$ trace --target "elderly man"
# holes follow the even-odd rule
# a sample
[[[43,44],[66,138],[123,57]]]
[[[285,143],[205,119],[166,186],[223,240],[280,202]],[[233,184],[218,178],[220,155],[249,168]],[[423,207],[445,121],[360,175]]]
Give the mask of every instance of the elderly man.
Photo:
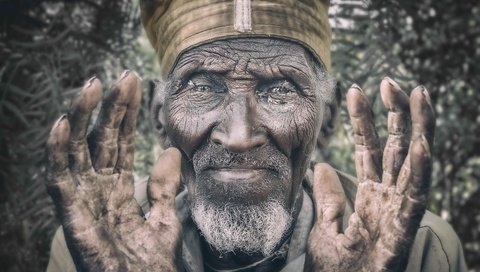
[[[48,189],[54,200],[63,226],[57,233],[53,242],[48,271],[314,271],[465,271],[461,246],[453,230],[439,218],[425,211],[429,185],[434,119],[428,93],[422,86],[414,89],[409,98],[389,77],[383,80],[380,87],[383,101],[389,112],[388,124],[389,136],[382,155],[367,99],[359,87],[353,84],[347,95],[347,104],[355,136],[357,180],[320,162],[310,169],[310,158],[315,146],[331,135],[338,104],[333,82],[327,72],[330,66],[330,30],[328,26],[328,1],[203,1],[163,1],[143,0],[142,19],[150,39],[158,53],[164,80],[157,88],[152,108],[155,123],[166,150],[155,164],[148,182],[134,183],[132,173],[135,121],[141,98],[140,81],[134,72],[125,71],[103,100],[102,107],[93,130],[86,136],[92,110],[102,98],[101,82],[94,78],[88,81],[66,115],[61,117],[53,127],[48,144],[49,160]],[[185,184],[185,190],[177,194],[180,182]]]

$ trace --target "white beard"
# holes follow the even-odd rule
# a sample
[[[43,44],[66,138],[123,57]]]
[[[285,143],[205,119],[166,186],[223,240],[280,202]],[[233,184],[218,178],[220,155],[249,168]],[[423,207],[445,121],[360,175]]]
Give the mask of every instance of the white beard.
[[[238,251],[248,253],[261,252],[266,256],[271,255],[276,247],[280,242],[283,236],[288,230],[293,220],[291,215],[281,204],[276,201],[269,201],[258,205],[242,206],[234,204],[227,204],[219,206],[206,201],[196,201],[192,207],[192,213],[193,219],[200,230],[206,241],[222,254],[229,252]]]

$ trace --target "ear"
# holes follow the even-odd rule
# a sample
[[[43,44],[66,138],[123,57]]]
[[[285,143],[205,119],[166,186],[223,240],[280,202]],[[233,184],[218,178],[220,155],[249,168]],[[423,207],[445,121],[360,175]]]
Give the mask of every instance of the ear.
[[[162,149],[165,149],[169,147],[169,143],[165,128],[166,128],[166,117],[164,111],[164,106],[166,90],[164,82],[159,80],[151,80],[149,83],[149,103],[148,103],[152,120],[153,127],[157,136],[159,137],[159,143]]]
[[[331,137],[335,133],[336,126],[338,119],[338,112],[340,107],[341,97],[340,85],[339,85],[338,81],[334,89],[335,94],[333,99],[326,105],[324,114],[323,121],[317,141],[317,148],[321,149],[325,148],[328,144]]]

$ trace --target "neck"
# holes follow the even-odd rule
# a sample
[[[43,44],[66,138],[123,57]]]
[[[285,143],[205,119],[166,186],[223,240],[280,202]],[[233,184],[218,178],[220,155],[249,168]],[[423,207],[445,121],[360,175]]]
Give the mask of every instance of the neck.
[[[225,253],[221,253],[211,246],[205,240],[203,236],[201,236],[201,244],[206,271],[278,271],[285,263],[289,241],[302,206],[303,196],[303,190],[300,190],[293,206],[294,206],[292,215],[294,220],[289,229],[282,238],[276,249],[274,251],[271,256],[264,256],[261,252],[253,253],[248,253],[237,251]]]

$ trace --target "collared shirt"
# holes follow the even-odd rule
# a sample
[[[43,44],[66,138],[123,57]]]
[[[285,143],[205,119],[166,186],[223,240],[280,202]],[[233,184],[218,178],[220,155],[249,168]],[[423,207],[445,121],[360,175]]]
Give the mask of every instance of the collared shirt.
[[[422,220],[412,247],[406,271],[410,272],[423,271],[441,272],[446,271],[467,271],[461,244],[456,234],[449,224],[431,212],[427,211]],[[303,271],[307,240],[314,223],[314,209],[312,200],[309,192],[311,192],[310,172],[304,182],[304,196],[301,210],[288,243],[282,250],[287,250],[285,265],[279,272],[294,272]],[[200,236],[190,216],[187,192],[183,191],[176,198],[177,215],[182,223],[183,240],[182,255],[185,270],[189,272],[204,272],[203,258],[200,243]],[[49,263],[46,271],[50,272],[65,271],[65,272],[76,271],[72,258],[67,248],[62,228],[60,227],[53,238]],[[357,183],[356,179],[342,172],[338,173],[347,198],[347,204],[344,216],[344,229],[353,210],[353,205],[356,193]],[[147,213],[149,209],[146,193],[147,180],[143,180],[135,184],[135,197],[143,210]],[[261,264],[258,265],[259,269],[251,268],[247,271],[265,271],[264,267],[260,270]]]

